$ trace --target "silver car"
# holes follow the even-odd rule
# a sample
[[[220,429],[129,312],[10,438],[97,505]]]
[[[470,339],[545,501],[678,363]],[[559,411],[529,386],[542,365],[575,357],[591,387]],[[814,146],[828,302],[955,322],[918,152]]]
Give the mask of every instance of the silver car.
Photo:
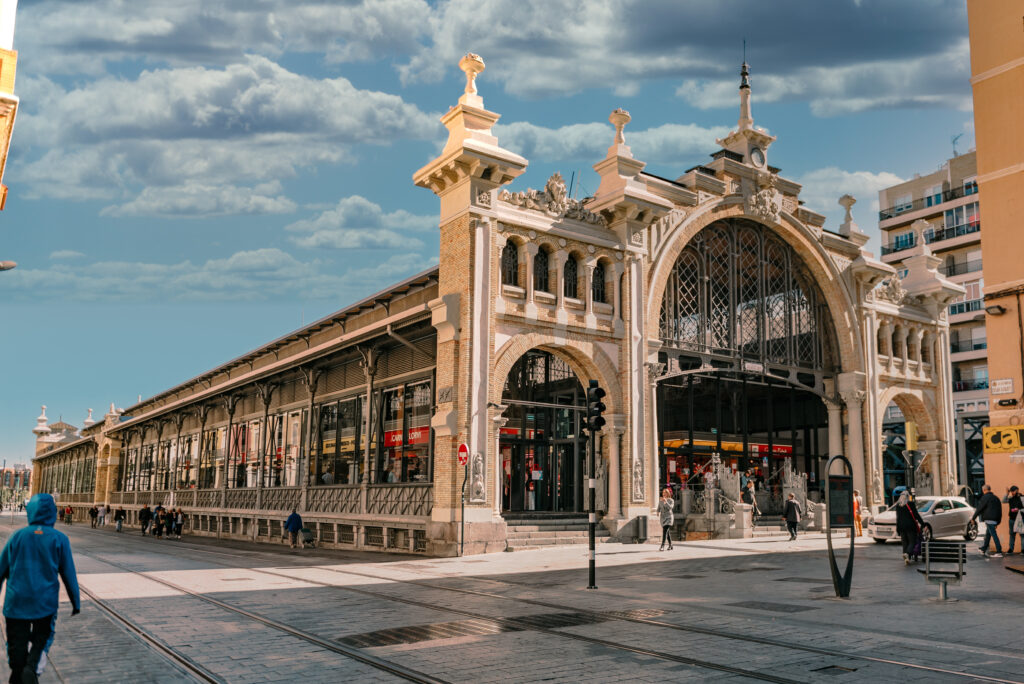
[[[959,536],[969,541],[974,540],[978,533],[977,521],[971,520],[975,509],[968,504],[966,500],[960,497],[919,496],[915,498],[915,503],[924,523],[922,534],[923,541],[935,538]],[[869,519],[867,527],[868,535],[872,537],[876,543],[882,544],[891,539],[900,540],[896,527],[897,522],[895,505]]]

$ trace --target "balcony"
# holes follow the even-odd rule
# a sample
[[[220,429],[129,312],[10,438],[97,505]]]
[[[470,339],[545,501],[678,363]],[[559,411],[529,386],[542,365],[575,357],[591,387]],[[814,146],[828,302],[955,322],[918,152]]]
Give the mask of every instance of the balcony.
[[[918,199],[911,202],[893,206],[879,212],[879,220],[881,221],[920,209],[933,206],[969,195],[976,194],[977,191],[976,186],[971,186],[967,191],[962,187],[954,188],[941,194],[941,201],[936,201],[936,196],[934,195]]]
[[[949,308],[949,315],[954,315],[968,313],[981,310],[983,307],[983,299],[974,299],[952,304]]]
[[[939,269],[942,274],[948,277],[966,274],[982,270],[982,259],[973,260],[945,265]]]
[[[973,221],[975,222],[952,227],[940,229],[925,235],[925,242],[929,244],[973,233],[980,232],[980,221]],[[916,235],[911,234],[910,239],[895,246],[883,246],[881,250],[882,256],[913,248],[916,244]],[[981,267],[980,260],[978,260],[978,271]]]
[[[988,389],[989,383],[988,378],[974,378],[976,379],[955,380],[953,384],[953,391],[957,392]]]
[[[967,352],[987,349],[987,340],[958,340],[952,342],[950,347],[951,353]]]

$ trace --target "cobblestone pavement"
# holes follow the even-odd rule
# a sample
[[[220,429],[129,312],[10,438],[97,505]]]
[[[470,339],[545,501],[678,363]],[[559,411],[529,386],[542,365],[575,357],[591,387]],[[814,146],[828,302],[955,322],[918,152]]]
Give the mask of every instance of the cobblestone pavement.
[[[851,600],[834,598],[823,537],[805,536],[795,543],[772,538],[678,544],[673,552],[658,552],[653,545],[603,544],[598,553],[598,590],[586,590],[586,549],[568,547],[452,559],[328,551],[291,551],[284,547],[202,539],[169,541],[76,526],[60,528],[70,534],[82,585],[131,623],[226,682],[351,682],[402,681],[398,677],[326,647],[332,643],[449,682],[580,682],[751,681],[758,677],[781,681],[894,681],[965,682],[978,680],[1024,682],[1024,652],[1019,648],[1024,576],[1006,571],[1005,565],[1020,565],[1019,556],[987,560],[971,550],[966,581],[948,591],[956,601],[936,602],[937,590],[911,567],[904,567],[897,546],[861,542],[857,547]],[[45,682],[197,681],[85,599],[82,616],[71,618],[63,605]],[[284,626],[290,633],[188,593],[193,592]],[[5,540],[12,529],[4,518],[0,534]]]

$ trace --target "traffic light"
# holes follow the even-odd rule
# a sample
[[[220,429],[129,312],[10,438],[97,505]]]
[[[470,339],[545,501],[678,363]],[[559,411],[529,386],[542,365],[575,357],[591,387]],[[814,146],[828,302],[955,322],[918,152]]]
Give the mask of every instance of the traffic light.
[[[600,431],[606,422],[602,414],[607,408],[601,400],[606,394],[605,390],[600,387],[597,380],[590,380],[589,385],[586,392],[587,396],[587,428],[592,433]]]

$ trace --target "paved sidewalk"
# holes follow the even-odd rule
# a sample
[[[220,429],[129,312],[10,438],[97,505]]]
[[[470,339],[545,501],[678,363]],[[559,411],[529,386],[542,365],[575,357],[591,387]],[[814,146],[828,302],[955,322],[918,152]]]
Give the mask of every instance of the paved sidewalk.
[[[748,681],[737,675],[687,664],[686,658],[733,666],[801,682],[828,678],[851,681],[970,681],[954,672],[980,673],[1003,681],[1024,682],[1024,655],[1018,647],[1020,606],[1024,604],[1024,577],[1004,568],[1020,564],[1020,556],[986,560],[971,548],[965,584],[949,588],[953,602],[936,603],[937,589],[902,561],[899,547],[857,540],[852,599],[834,599],[824,536],[677,543],[673,552],[659,552],[656,545],[600,544],[596,591],[587,589],[587,549],[575,546],[445,559],[363,553],[296,551],[270,545],[200,539],[165,541],[74,526],[69,529],[82,583],[138,624],[232,681],[391,681],[391,676],[231,614],[151,580],[155,576],[337,643],[346,644],[451,682],[602,681]],[[88,605],[79,618],[61,616],[53,659],[68,682],[183,681],[166,661]],[[925,664],[948,670],[940,674],[869,658]],[[821,649],[817,652],[787,648],[787,644]],[[143,575],[127,573],[111,563],[139,570]],[[11,529],[0,521],[0,538]],[[50,671],[44,681],[61,681]]]

